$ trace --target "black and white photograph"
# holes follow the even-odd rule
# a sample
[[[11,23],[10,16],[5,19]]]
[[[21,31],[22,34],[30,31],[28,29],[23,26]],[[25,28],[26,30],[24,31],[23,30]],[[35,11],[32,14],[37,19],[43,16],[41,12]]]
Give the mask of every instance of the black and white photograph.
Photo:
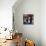
[[[33,24],[33,14],[24,14],[23,17],[23,24]]]

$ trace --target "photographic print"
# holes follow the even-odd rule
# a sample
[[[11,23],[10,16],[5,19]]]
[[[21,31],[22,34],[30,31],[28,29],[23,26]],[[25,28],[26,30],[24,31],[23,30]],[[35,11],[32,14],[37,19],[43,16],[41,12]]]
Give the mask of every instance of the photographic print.
[[[24,14],[23,17],[23,24],[33,24],[33,14]]]

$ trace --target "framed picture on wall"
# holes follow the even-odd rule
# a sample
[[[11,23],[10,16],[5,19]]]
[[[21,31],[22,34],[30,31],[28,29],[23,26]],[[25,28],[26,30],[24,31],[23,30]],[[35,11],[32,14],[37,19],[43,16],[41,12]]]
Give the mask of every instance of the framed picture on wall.
[[[34,18],[33,14],[23,14],[23,24],[33,24],[34,22],[33,23]]]

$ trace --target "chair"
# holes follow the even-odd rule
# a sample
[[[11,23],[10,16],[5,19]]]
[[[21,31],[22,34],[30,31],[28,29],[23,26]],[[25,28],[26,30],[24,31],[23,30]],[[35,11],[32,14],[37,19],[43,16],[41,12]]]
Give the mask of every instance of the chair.
[[[16,33],[15,36],[16,41],[15,39],[16,42],[16,46],[22,46],[22,33]]]
[[[25,46],[35,46],[35,43],[31,40],[26,40],[25,42]]]

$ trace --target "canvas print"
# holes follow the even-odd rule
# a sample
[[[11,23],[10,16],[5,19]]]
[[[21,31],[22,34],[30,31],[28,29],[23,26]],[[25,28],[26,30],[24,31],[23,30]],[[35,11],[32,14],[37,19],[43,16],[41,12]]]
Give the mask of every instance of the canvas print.
[[[23,24],[33,24],[33,19],[34,21],[33,17],[33,14],[24,14],[23,17]]]

